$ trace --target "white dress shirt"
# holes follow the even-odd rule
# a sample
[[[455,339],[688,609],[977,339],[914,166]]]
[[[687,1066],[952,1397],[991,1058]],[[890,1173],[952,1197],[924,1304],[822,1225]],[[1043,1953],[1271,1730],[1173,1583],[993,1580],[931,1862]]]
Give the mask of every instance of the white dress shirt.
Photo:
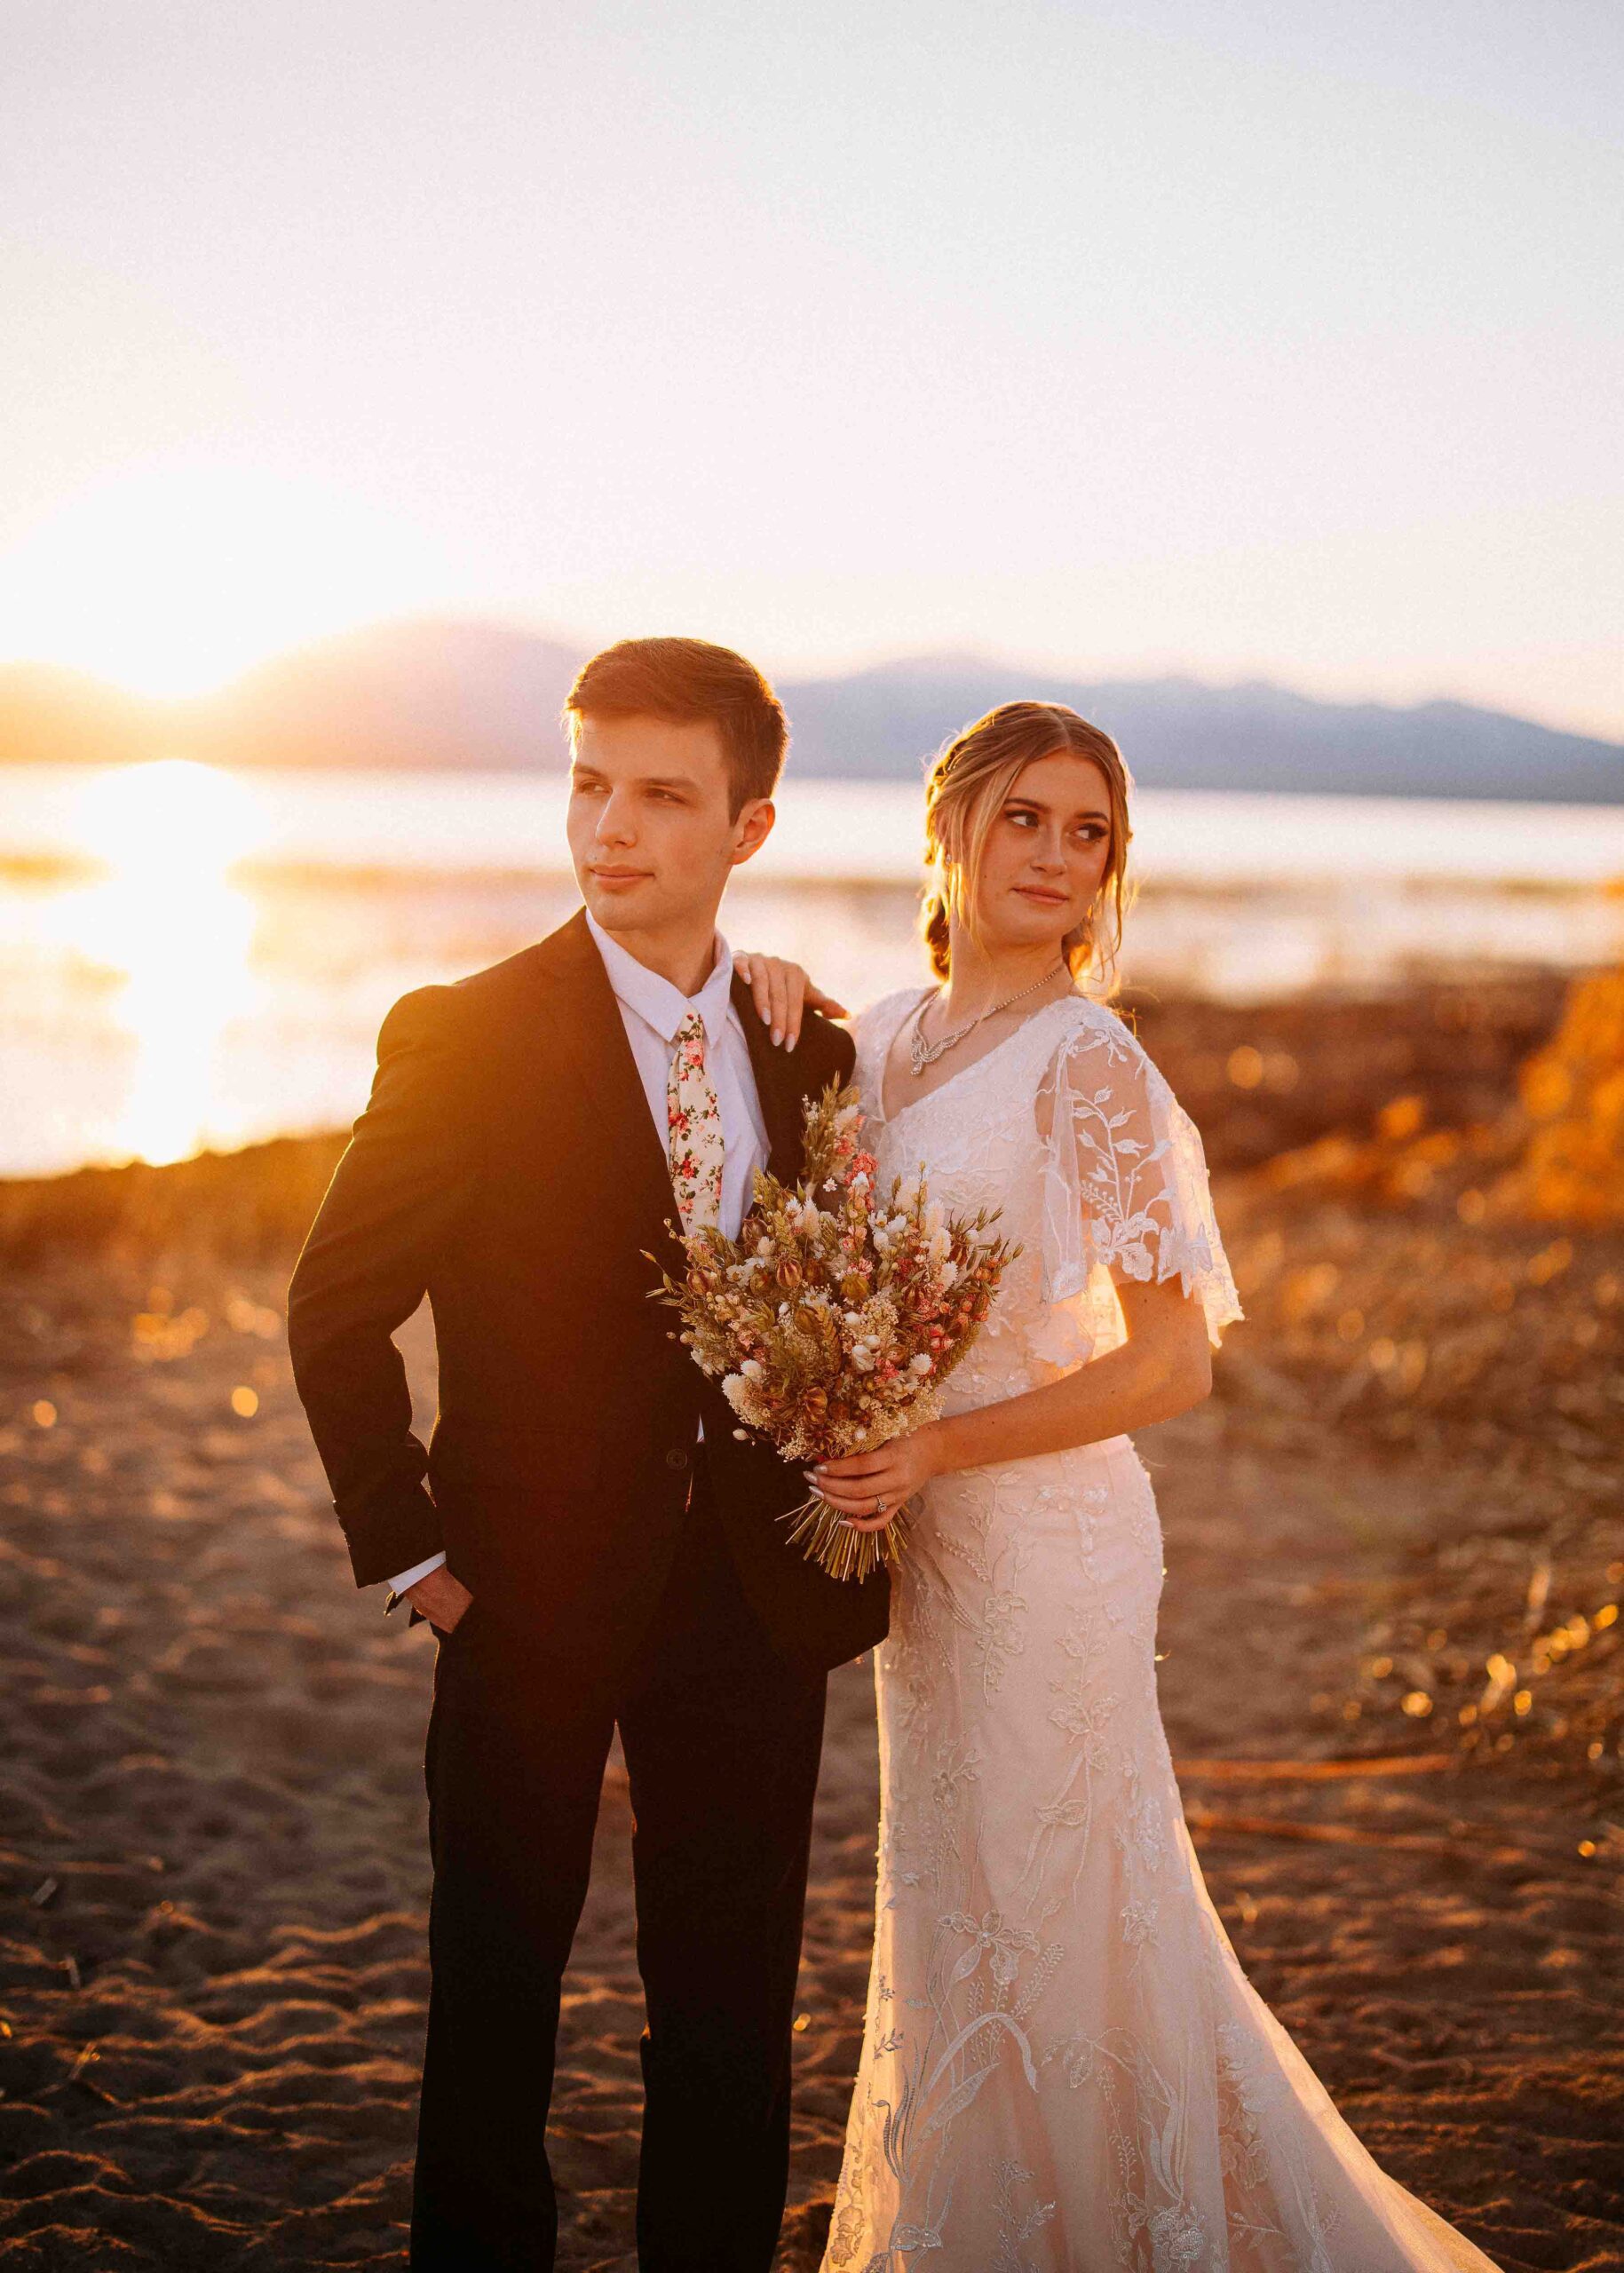
[[[729,1238],[736,1236],[752,1195],[755,1171],[766,1164],[769,1147],[746,1035],[730,994],[733,966],[730,946],[718,931],[711,971],[696,995],[685,998],[673,984],[641,963],[599,925],[589,910],[585,919],[615,996],[662,1152],[668,1145],[667,1086],[677,1033],[690,1011],[698,1010],[706,1028],[706,1067],[717,1094],[725,1152],[719,1226]],[[398,1595],[446,1561],[443,1550],[398,1575],[391,1583]]]

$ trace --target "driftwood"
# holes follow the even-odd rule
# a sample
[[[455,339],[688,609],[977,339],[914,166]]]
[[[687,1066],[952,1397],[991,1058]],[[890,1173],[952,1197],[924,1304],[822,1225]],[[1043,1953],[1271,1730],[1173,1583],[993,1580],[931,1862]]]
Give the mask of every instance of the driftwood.
[[[1364,1758],[1339,1758],[1313,1761],[1269,1760],[1184,1760],[1174,1762],[1179,1781],[1200,1779],[1230,1783],[1320,1782],[1334,1779],[1411,1776],[1438,1772],[1460,1767],[1459,1755],[1449,1752]]]
[[[1192,1834],[1248,1837],[1371,1848],[1447,1858],[1459,1856],[1462,1843],[1456,1839],[1419,1833],[1374,1830],[1338,1822],[1315,1824],[1264,1816],[1256,1817],[1186,1808],[1186,1821]],[[1528,1849],[1519,1847],[1472,1845],[1473,1864],[1528,1865],[1536,1859]]]

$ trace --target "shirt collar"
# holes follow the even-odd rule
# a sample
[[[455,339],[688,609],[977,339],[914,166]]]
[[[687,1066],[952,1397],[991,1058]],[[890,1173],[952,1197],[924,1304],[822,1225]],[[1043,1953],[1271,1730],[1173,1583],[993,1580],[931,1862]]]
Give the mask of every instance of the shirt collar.
[[[696,1008],[703,1019],[708,1042],[717,1041],[733,1013],[731,989],[733,965],[731,949],[719,931],[715,934],[715,957],[710,972],[696,995],[685,998],[673,984],[637,960],[596,921],[590,909],[584,912],[587,927],[601,956],[609,982],[618,1000],[668,1042],[673,1042],[684,1018]]]

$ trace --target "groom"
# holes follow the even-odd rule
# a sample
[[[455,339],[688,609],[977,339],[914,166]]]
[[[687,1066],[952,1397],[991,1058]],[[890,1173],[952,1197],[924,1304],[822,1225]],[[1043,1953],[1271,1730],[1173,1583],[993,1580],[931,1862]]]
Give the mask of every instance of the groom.
[[[630,1781],[639,1966],[647,1999],[637,2239],[643,2273],[769,2273],[786,2198],[793,2006],[828,1671],[883,1636],[885,1581],[840,1585],[802,1559],[773,1519],[805,1496],[799,1471],[735,1434],[732,1411],[672,1335],[675,1315],[648,1295],[681,1256],[666,1220],[738,1227],[757,1166],[798,1175],[802,1101],[852,1067],[851,1040],[811,1017],[794,1056],[772,1047],[715,924],[725,882],[770,831],[787,728],[772,689],[741,656],[694,639],[622,641],[583,667],[566,705],[573,756],[567,836],[585,907],[543,941],[469,978],[405,995],[383,1023],[374,1085],[295,1270],[288,1314],[294,1369],[360,1586],[389,1580],[438,1636],[425,1760],[432,1863],[431,1993],[418,2126],[409,2262],[422,2273],[534,2273],[554,2264],[558,2212],[544,2145],[562,1975],[586,1890],[601,1779],[617,1724]],[[428,1295],[438,1339],[440,1412],[427,1450],[413,1433],[406,1376],[392,1335]]]

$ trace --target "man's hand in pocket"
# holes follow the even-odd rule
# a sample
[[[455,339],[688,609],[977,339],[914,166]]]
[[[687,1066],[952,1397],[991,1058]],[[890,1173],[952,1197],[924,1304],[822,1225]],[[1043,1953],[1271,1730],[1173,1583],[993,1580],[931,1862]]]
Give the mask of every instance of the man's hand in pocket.
[[[448,1634],[455,1629],[474,1596],[442,1564],[407,1589],[407,1597],[430,1623]]]

